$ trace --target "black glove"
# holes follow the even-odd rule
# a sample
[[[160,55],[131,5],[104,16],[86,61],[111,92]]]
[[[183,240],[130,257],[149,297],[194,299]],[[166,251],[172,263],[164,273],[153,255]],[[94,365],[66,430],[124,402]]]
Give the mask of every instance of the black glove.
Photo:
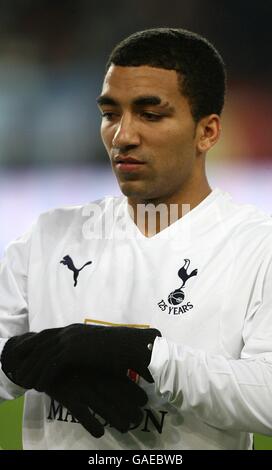
[[[45,391],[58,376],[80,367],[84,372],[101,376],[108,374],[117,377],[126,377],[128,369],[132,369],[148,381],[153,382],[152,376],[147,369],[151,359],[152,346],[156,336],[162,336],[157,329],[145,329],[125,327],[109,327],[80,324],[73,324],[66,327],[43,330],[39,333],[27,333],[23,335],[10,338],[5,345],[1,357],[2,369],[12,381],[25,388],[33,388],[39,391]]]
[[[131,426],[138,426],[144,417],[140,407],[147,403],[147,396],[143,389],[142,389],[128,378],[99,377],[89,374],[77,373],[74,375],[70,373],[67,377],[60,377],[45,391],[48,395],[59,403],[65,406],[69,411],[81,424],[90,434],[97,438],[101,437],[104,433],[104,425],[109,424],[121,432],[127,432]],[[94,416],[93,412],[103,418],[105,422],[103,424]]]

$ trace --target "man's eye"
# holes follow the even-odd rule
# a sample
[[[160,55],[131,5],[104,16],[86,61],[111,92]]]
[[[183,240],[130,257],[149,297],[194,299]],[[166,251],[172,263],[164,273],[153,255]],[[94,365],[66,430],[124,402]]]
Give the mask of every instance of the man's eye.
[[[113,119],[114,115],[114,113],[110,112],[103,112],[102,114],[102,118],[107,119],[105,120],[111,121]]]
[[[162,119],[163,117],[162,115],[148,112],[143,112],[142,115],[146,120],[151,121],[158,121]]]

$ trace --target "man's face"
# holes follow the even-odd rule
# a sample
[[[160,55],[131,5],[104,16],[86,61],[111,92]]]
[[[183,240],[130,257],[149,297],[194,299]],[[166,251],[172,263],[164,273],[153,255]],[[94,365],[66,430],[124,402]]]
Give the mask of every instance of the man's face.
[[[177,199],[183,185],[193,178],[196,162],[196,125],[193,119],[188,101],[180,92],[178,84],[178,79],[176,71],[147,66],[127,67],[111,65],[105,77],[101,95],[98,102],[102,115],[101,133],[103,142],[110,157],[113,170],[123,193],[131,199],[139,201],[164,201]]]

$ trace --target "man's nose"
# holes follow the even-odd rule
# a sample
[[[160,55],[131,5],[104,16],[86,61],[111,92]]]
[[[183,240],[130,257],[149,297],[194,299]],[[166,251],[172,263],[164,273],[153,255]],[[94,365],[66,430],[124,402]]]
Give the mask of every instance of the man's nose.
[[[134,120],[132,116],[127,115],[123,115],[118,124],[117,125],[112,142],[112,146],[116,148],[121,148],[129,146],[135,146],[139,145],[140,141],[140,137]]]

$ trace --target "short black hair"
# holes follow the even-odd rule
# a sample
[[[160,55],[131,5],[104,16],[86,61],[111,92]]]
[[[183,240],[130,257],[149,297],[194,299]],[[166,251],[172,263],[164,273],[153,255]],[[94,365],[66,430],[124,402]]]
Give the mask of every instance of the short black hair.
[[[207,115],[215,113],[221,115],[224,103],[226,84],[226,75],[225,66],[221,56],[215,48],[208,40],[197,34],[183,29],[167,28],[155,28],[134,33],[119,43],[112,51],[106,65],[106,72],[112,64],[120,66],[139,66],[146,65],[157,68],[161,68],[177,71],[181,94],[188,98],[193,118],[197,122]]]

